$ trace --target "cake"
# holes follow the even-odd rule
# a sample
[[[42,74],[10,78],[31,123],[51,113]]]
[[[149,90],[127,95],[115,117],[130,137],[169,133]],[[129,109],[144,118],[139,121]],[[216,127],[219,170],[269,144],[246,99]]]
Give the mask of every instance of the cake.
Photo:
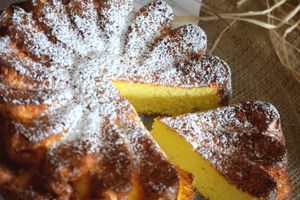
[[[274,199],[278,200],[289,199],[291,191],[290,184],[287,172],[287,155],[284,138],[282,133],[279,114],[275,107],[268,103],[257,101],[249,101],[228,106],[205,112],[196,113],[173,117],[157,118],[153,125],[152,134],[156,140],[172,161],[181,168],[193,174],[195,178],[195,184],[200,193],[207,199],[214,200],[243,199]]]
[[[0,194],[7,199],[63,199],[193,199],[193,178],[186,172],[176,167],[167,157],[143,125],[136,111],[143,113],[176,114],[199,110],[205,110],[227,104],[231,94],[230,69],[224,61],[214,56],[204,56],[206,48],[206,37],[204,31],[196,25],[186,25],[173,29],[173,16],[171,8],[162,1],[155,1],[134,12],[132,0],[29,0],[24,3],[12,6],[2,11],[0,15],[0,144]]]

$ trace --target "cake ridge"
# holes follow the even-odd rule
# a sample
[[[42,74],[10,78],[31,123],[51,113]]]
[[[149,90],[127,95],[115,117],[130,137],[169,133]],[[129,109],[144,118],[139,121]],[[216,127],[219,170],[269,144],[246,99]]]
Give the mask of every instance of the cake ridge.
[[[87,54],[88,50],[86,46],[86,41],[83,41],[84,39],[81,32],[77,28],[70,18],[70,14],[68,8],[69,7],[64,6],[63,2],[59,0],[54,0],[51,2],[42,2],[37,0],[32,2],[33,10],[33,15],[36,17],[37,21],[43,25],[43,27],[47,27],[51,33],[51,35],[56,37],[60,41],[66,45],[72,50],[84,55]]]
[[[135,13],[132,20],[132,24],[129,27],[127,36],[125,40],[125,49],[124,47],[125,53],[131,59],[133,59],[140,56],[140,53],[144,53],[151,45],[147,44],[152,41],[161,34],[171,28],[173,21],[173,13],[172,9],[169,5],[162,1],[154,1],[143,7]],[[144,37],[139,37],[142,33]]]
[[[3,37],[2,39],[1,37],[0,48],[1,49],[0,51],[2,59],[9,64],[14,66],[14,67],[20,74],[25,75],[32,77],[36,77],[36,76],[35,72],[33,75],[32,72],[28,68],[30,67],[26,64],[23,64],[22,61],[17,60],[16,58],[13,58],[14,54],[13,53],[13,48],[8,44],[11,44],[10,38],[8,37]],[[28,63],[29,65],[30,61],[30,60],[28,60]],[[26,59],[25,61],[27,61],[27,59],[25,57],[24,59]]]
[[[40,28],[33,18],[32,13],[28,13],[20,7],[14,7],[11,19],[11,24],[8,30],[11,34],[15,41],[18,41],[18,44],[26,48],[27,52],[43,63],[51,62],[54,65],[68,65],[72,63],[72,56],[72,52],[66,48],[60,43],[52,41]]]
[[[88,1],[70,1],[68,5],[64,5],[69,8],[68,9],[70,14],[70,17],[76,26],[78,30],[82,33],[84,39],[84,43],[88,44],[88,48],[90,52],[92,48],[95,51],[101,51],[103,47],[104,43],[101,39],[101,33],[99,30],[98,23],[97,25],[98,14],[95,7],[94,2],[95,1],[90,0]]]

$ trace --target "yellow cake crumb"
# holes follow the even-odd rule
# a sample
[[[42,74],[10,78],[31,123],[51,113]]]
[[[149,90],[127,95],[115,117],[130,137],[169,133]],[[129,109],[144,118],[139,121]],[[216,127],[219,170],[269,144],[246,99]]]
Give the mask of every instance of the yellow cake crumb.
[[[219,97],[217,93],[217,88],[211,87],[186,88],[180,87],[155,86],[150,84],[146,84],[130,82],[123,82],[119,81],[114,83],[115,87],[120,91],[121,95],[127,99],[134,107],[139,113],[148,114],[156,114],[175,115],[192,112],[199,111],[203,111],[215,108],[219,106]]]
[[[208,199],[213,200],[233,200],[237,199],[242,200],[248,200],[257,199],[244,192],[240,190],[235,186],[231,184],[205,159],[198,153],[193,149],[192,145],[187,142],[186,140],[173,130],[168,127],[157,119],[155,119],[151,133],[156,140],[160,146],[172,161],[178,166],[194,175],[195,179],[195,185],[201,195]]]

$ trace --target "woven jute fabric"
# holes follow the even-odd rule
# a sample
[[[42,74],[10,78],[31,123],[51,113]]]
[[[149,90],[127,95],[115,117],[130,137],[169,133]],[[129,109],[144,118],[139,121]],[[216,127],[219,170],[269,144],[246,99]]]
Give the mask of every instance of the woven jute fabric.
[[[275,40],[275,51],[271,40],[269,31],[251,24],[237,21],[224,33],[213,53],[228,62],[232,70],[232,75],[233,91],[232,102],[238,102],[246,100],[254,100],[256,99],[270,102],[276,106],[280,113],[282,126],[289,155],[289,173],[293,187],[293,200],[300,200],[300,105],[300,85],[286,68],[283,67],[276,54],[276,50],[280,53],[281,51],[279,43],[274,37],[271,39]],[[236,0],[207,0],[203,3],[216,13],[243,12],[251,10],[262,10],[266,9],[265,4],[260,1],[248,1],[241,7],[237,9]],[[206,32],[208,36],[209,48],[228,24],[222,20],[204,22],[200,20],[200,25]],[[290,62],[296,64],[300,62],[300,58],[292,54]],[[300,33],[292,40],[294,45],[299,47],[300,38]]]

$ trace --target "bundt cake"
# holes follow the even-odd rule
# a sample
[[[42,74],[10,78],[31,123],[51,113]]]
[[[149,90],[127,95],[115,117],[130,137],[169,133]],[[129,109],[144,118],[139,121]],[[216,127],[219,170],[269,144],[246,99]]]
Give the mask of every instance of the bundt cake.
[[[215,110],[173,117],[157,118],[153,125],[152,135],[163,149],[172,161],[174,161],[178,166],[194,175],[196,187],[204,197],[211,200],[248,199],[271,199],[282,200],[289,199],[291,190],[287,172],[287,154],[284,139],[281,128],[279,115],[276,109],[271,104],[258,101],[252,101],[235,104],[231,106],[219,108]]]
[[[175,167],[165,155],[141,122],[133,106],[141,113],[177,114],[196,110],[205,110],[227,104],[231,93],[230,71],[226,63],[214,56],[204,56],[206,45],[206,36],[202,29],[194,25],[187,25],[177,28],[172,27],[173,16],[171,8],[162,1],[155,1],[134,12],[131,0],[29,0],[24,3],[12,6],[0,12],[0,160],[0,194],[7,199],[35,199],[39,200],[54,199],[66,200],[71,199],[192,199],[193,193],[192,183],[193,179],[189,174]]]

